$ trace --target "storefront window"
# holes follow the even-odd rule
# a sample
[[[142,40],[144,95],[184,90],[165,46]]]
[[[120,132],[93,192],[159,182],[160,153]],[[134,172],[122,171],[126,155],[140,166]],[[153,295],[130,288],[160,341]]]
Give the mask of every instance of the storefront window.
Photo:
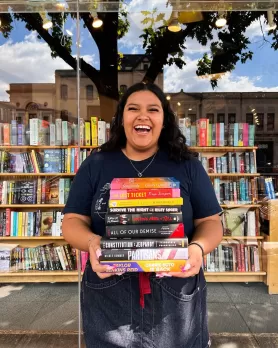
[[[277,60],[278,38],[278,2],[222,1],[187,2],[174,0],[64,1],[14,1],[0,0],[0,314],[0,341],[7,339],[6,347],[12,347],[18,334],[27,335],[31,346],[47,346],[46,335],[33,337],[46,330],[58,348],[64,344],[81,347],[85,326],[87,347],[109,346],[137,346],[140,335],[142,347],[178,347],[178,343],[169,330],[185,318],[174,310],[175,305],[161,313],[152,298],[154,292],[145,295],[145,309],[139,306],[139,272],[127,272],[104,281],[92,271],[88,246],[95,231],[107,238],[107,213],[116,214],[111,202],[111,182],[118,173],[131,178],[174,175],[167,165],[154,172],[160,157],[155,157],[138,171],[138,156],[116,157],[118,149],[110,152],[112,165],[98,166],[114,128],[123,136],[125,122],[116,118],[119,103],[131,86],[137,83],[156,84],[163,92],[183,137],[177,138],[177,128],[172,131],[163,120],[165,139],[173,133],[176,138],[168,144],[172,149],[174,141],[185,141],[209,183],[203,190],[201,181],[195,185],[198,175],[182,184],[179,192],[184,200],[172,205],[189,218],[183,217],[185,239],[191,232],[188,221],[195,226],[200,218],[207,217],[197,211],[199,202],[205,211],[206,198],[200,199],[211,182],[223,229],[223,240],[204,255],[201,271],[207,281],[209,329],[215,346],[233,344],[233,340],[220,335],[228,330],[234,333],[277,332],[275,300],[278,293],[277,260],[278,250],[277,210],[278,178],[278,77]],[[206,292],[199,287],[185,295],[170,278],[150,278],[160,297],[180,298],[186,311],[191,312],[186,296]],[[152,123],[151,118],[156,111],[149,107],[147,114],[139,108],[148,98],[143,98],[133,104],[130,114],[138,114],[136,121]],[[124,200],[122,214],[117,215],[119,228],[134,231],[134,222]],[[131,293],[125,284],[120,292],[117,283],[130,284],[136,276],[138,281],[138,293]],[[82,215],[82,222],[74,220],[66,227],[65,216],[70,214]],[[155,127],[143,131],[139,126],[140,139],[154,133]],[[209,346],[209,338],[202,332],[203,341],[199,346]],[[139,199],[134,209],[144,215],[138,207],[148,203]],[[175,176],[192,174],[183,167]],[[97,321],[103,342],[96,336]],[[155,216],[147,229],[162,227],[158,224],[152,226]],[[125,172],[120,171],[124,165],[131,165]],[[94,164],[87,172],[88,163],[95,160]],[[114,318],[108,316],[110,307]],[[137,322],[135,312],[142,321]]]

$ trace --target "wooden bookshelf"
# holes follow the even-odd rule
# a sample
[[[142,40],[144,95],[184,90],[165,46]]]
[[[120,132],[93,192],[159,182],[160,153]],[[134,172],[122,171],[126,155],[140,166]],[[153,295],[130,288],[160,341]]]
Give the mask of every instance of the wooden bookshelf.
[[[73,148],[88,149],[92,149],[97,148],[94,146],[77,146],[71,145],[67,146],[63,145],[59,146],[50,146],[42,145],[44,146],[34,145],[23,146],[5,145],[1,145],[0,148],[0,150],[22,150],[26,151],[34,149],[42,150],[47,149],[60,149]]]
[[[241,146],[233,147],[230,146],[218,147],[209,146],[205,147],[194,146],[190,146],[189,149],[193,151],[202,152],[212,151],[221,152],[229,152],[248,151],[257,150],[257,147],[245,147]]]
[[[259,247],[261,270],[260,272],[204,272],[208,282],[265,282],[268,286],[270,293],[278,293],[278,234],[276,230],[278,229],[278,199],[277,202],[277,210],[274,202],[269,203],[273,211],[277,212],[277,216],[272,212],[269,217],[270,225],[269,235],[262,235],[253,237],[247,236],[223,236],[223,242],[239,241],[243,243],[252,240],[258,242]],[[26,283],[57,282],[78,282],[78,271],[20,271],[18,272],[4,272],[0,273],[0,283]],[[63,237],[46,236],[36,237],[0,237],[0,242],[5,243],[17,244],[22,247],[34,247],[40,245],[51,243],[58,245],[62,245],[66,243]],[[202,153],[207,157],[221,156],[227,152],[240,152],[251,151],[255,153],[258,147],[197,147],[190,147],[190,150]],[[70,148],[87,149],[93,149],[96,147],[90,146],[0,146],[0,150],[29,151],[27,150],[62,149]],[[76,173],[0,173],[0,177],[18,178],[39,177],[74,177]],[[44,210],[53,209],[62,209],[65,204],[31,204],[27,205],[13,204],[9,205],[0,205],[0,209],[22,209],[27,211],[31,209],[40,209]],[[240,178],[240,177],[249,178],[259,177],[261,173],[208,173],[212,180],[215,178],[229,179]],[[240,208],[238,207],[250,208],[255,210],[260,208],[262,204],[221,204],[222,208],[227,209]]]
[[[28,176],[35,177],[71,177],[75,176],[75,173],[0,173],[0,177],[8,177],[6,176],[13,177],[24,177]]]
[[[62,208],[66,205],[62,204],[12,204],[10,205],[6,204],[2,204],[4,205],[0,205],[0,209],[5,208],[12,208],[10,209],[17,208],[27,209],[31,208],[33,209],[40,208]]]

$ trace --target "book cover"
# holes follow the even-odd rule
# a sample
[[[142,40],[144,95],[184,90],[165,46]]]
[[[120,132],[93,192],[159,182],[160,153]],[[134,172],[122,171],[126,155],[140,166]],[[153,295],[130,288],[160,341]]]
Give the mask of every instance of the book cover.
[[[122,190],[110,190],[110,199],[120,200],[127,199],[135,199],[156,198],[175,198],[180,197],[180,189],[175,189],[167,188],[165,189],[140,189],[134,190],[130,189]]]
[[[170,177],[156,177],[152,178],[114,178],[111,183],[110,190],[134,189],[158,188],[180,188],[180,184],[179,181],[174,178]]]
[[[44,168],[43,168],[45,173],[60,173],[61,171],[61,149],[45,149],[44,152]]]
[[[181,272],[185,266],[188,260],[162,260],[142,261],[144,260],[136,261],[117,261],[101,261],[101,264],[104,265],[114,267],[105,273],[115,273],[136,272]]]
[[[140,224],[150,224],[177,223],[182,222],[182,213],[175,213],[177,214],[169,213],[144,213],[140,214],[106,214],[105,219],[105,224],[108,225],[119,225]]]
[[[181,197],[177,198],[162,198],[146,199],[142,199],[122,200],[109,200],[109,207],[118,207],[147,206],[174,205],[182,205],[183,203],[183,199],[184,198]]]
[[[115,238],[119,237],[124,238],[144,238],[148,237],[153,238],[184,238],[184,226],[182,222],[178,224],[157,224],[135,225],[124,225],[106,226],[106,238]]]

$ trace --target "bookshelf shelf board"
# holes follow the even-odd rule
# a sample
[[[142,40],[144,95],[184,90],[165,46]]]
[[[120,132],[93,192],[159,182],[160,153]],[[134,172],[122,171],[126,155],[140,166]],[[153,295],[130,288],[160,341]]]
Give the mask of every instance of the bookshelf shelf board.
[[[23,208],[21,209],[28,208],[62,208],[66,205],[62,204],[13,204],[7,205],[9,204],[2,204],[4,205],[0,205],[0,209],[5,208],[11,208],[9,209],[16,208]]]
[[[31,283],[54,282],[78,282],[78,271],[20,271],[16,272],[0,272],[0,283],[7,283],[5,282],[14,283]]]
[[[230,146],[220,147],[206,147],[194,146],[190,147],[189,145],[189,148],[190,150],[202,152],[207,151],[216,151],[220,152],[233,151],[235,152],[240,151],[255,150],[258,148],[256,147],[245,147],[241,146],[235,147]]]
[[[264,281],[266,276],[266,272],[214,272],[205,272],[205,277],[207,282],[262,282]]]
[[[44,240],[48,241],[55,240],[64,240],[63,236],[21,236],[13,237],[15,236],[12,236],[8,237],[0,237],[0,241],[6,240],[4,241],[12,240],[10,241],[31,240],[38,240],[42,241]]]
[[[258,208],[262,206],[258,204],[221,204],[220,206],[223,208],[234,208],[238,207],[249,208]]]
[[[208,173],[208,176],[213,177],[256,177],[260,176],[260,173]]]
[[[263,240],[264,238],[264,236],[253,236],[255,237],[247,236],[223,236],[223,239],[222,240],[250,240]]]
[[[27,176],[40,177],[53,176],[64,177],[68,177],[75,176],[76,173],[0,173],[0,177],[2,176],[8,177],[6,176],[13,177],[23,177]]]
[[[1,145],[0,148],[0,150],[13,149],[20,149],[24,150],[39,149],[58,149],[75,148],[79,148],[79,146],[75,145],[59,145],[55,146],[39,145],[28,145],[24,146],[10,145]],[[92,149],[97,148],[94,146],[80,146],[81,149]]]

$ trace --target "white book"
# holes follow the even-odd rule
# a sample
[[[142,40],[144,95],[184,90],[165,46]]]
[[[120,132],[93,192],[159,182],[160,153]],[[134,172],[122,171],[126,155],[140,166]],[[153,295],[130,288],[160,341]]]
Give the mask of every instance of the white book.
[[[99,146],[105,143],[106,141],[106,122],[104,121],[99,120],[98,123],[98,146]]]
[[[29,120],[30,130],[30,145],[38,145],[39,139],[39,119],[35,118]]]
[[[55,121],[56,135],[55,144],[58,145],[62,145],[62,119],[56,119]]]
[[[55,143],[56,139],[56,135],[55,137],[56,133],[55,135],[56,129],[55,124],[51,123],[50,126],[50,146],[55,146],[56,142]]]
[[[62,145],[67,146],[65,145],[69,145],[69,138],[68,125],[68,121],[62,121]]]
[[[64,199],[64,186],[65,180],[66,179],[63,178],[59,179],[59,204],[65,204]]]

